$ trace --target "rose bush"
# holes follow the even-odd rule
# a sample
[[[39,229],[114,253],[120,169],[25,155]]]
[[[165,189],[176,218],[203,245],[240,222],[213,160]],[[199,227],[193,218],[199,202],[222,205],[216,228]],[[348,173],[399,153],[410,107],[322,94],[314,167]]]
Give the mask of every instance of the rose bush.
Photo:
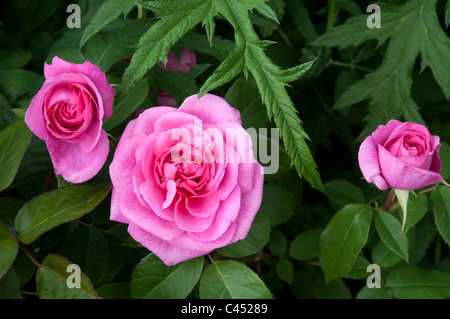
[[[69,63],[55,56],[51,65],[45,64],[44,73],[46,79],[40,90],[33,98],[25,116],[25,121],[34,134],[45,141],[53,162],[55,173],[61,175],[67,180],[73,183],[81,183],[95,176],[105,163],[109,150],[109,141],[106,133],[102,128],[102,120],[111,117],[114,91],[108,83],[104,74],[99,67],[87,61],[82,64]]]
[[[439,150],[441,146],[439,137],[431,135],[427,128],[420,124],[408,122],[403,123],[396,120],[391,120],[385,125],[381,125],[369,136],[364,140],[360,147],[358,155],[359,164],[362,172],[365,178],[369,183],[374,183],[380,190],[386,190],[389,186],[395,189],[410,190],[418,189],[431,184],[434,184],[443,180],[440,172],[442,164],[439,155]]]
[[[128,231],[133,238],[158,256],[167,265],[172,265],[191,258],[206,254],[215,249],[245,238],[261,203],[263,184],[263,170],[261,165],[254,160],[250,135],[242,128],[239,112],[218,96],[208,94],[199,99],[197,95],[188,97],[178,109],[170,107],[154,107],[145,111],[136,119],[129,122],[121,138],[110,167],[110,173],[113,186],[110,219],[129,224]]]

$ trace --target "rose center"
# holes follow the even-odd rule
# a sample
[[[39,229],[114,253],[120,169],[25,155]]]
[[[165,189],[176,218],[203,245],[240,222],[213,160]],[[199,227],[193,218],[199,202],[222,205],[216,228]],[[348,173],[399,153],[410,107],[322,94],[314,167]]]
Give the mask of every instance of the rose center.
[[[174,181],[178,191],[186,195],[190,194],[192,195],[197,193],[197,191],[201,190],[208,178],[207,164],[202,159],[200,155],[196,151],[188,152],[181,150],[175,155],[170,152],[166,153],[157,160],[157,164],[155,167],[155,172],[161,188],[166,188],[166,183],[170,180]]]

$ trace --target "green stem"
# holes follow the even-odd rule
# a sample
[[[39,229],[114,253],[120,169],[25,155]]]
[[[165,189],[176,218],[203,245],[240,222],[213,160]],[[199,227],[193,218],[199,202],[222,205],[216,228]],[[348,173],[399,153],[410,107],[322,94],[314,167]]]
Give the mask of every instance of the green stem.
[[[22,250],[33,263],[34,264],[39,268],[43,267],[42,266],[39,262],[37,262],[35,258],[31,255],[21,242],[19,240],[19,245]]]
[[[362,71],[368,73],[372,72],[372,69],[362,66],[352,63],[337,61],[331,59],[328,61],[328,65],[331,65],[340,67],[347,68],[351,70],[355,70],[354,69]]]
[[[442,247],[441,242],[441,237],[439,236],[437,236],[437,239],[435,244],[434,259],[434,263],[437,264],[440,262],[441,258],[441,251]]]
[[[143,8],[142,6],[138,4],[137,7],[138,11],[137,18],[139,19],[143,19]]]
[[[395,194],[395,190],[393,189],[390,190],[390,191],[384,207],[385,211],[388,212],[390,210],[393,200]]]
[[[37,292],[21,291],[20,292],[21,294],[26,295],[34,296],[38,296],[38,293]]]

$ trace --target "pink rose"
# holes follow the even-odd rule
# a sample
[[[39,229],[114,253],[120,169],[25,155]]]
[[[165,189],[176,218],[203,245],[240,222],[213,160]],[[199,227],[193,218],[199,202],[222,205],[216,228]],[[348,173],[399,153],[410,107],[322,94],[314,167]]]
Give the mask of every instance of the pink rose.
[[[179,61],[171,49],[169,52],[167,59],[168,58],[167,62],[165,66],[162,62],[158,62],[158,65],[170,71],[179,71],[185,73],[189,73],[192,67],[197,64],[196,57],[194,52],[187,48],[182,48],[180,54],[180,59]]]
[[[179,108],[167,107],[153,107],[143,112],[137,119],[130,121],[121,138],[110,167],[110,174],[113,185],[111,208],[111,220],[129,224],[128,231],[133,238],[158,256],[167,265],[172,265],[188,259],[207,254],[217,248],[228,245],[246,237],[255,216],[261,204],[264,177],[262,166],[254,160],[250,135],[242,128],[239,112],[227,104],[225,100],[215,95],[207,94],[198,100],[197,95],[188,97]]]
[[[360,147],[358,157],[360,167],[365,179],[370,183],[374,183],[380,190],[386,190],[389,186],[394,189],[409,190],[419,189],[428,185],[437,183],[443,180],[442,176],[440,175],[441,163],[439,156],[439,149],[441,145],[438,136],[432,136],[426,127],[420,124],[408,122],[403,123],[396,120],[391,120],[385,125],[381,125],[369,136],[364,140]]]
[[[110,117],[112,113],[112,106],[115,92],[109,85],[103,72],[96,66],[87,61],[82,64],[75,64],[67,62],[55,56],[51,65],[45,64],[44,73],[46,80],[39,91],[32,100],[25,117],[25,121],[31,130],[41,139],[45,140],[54,165],[55,174],[61,175],[68,181],[74,183],[81,183],[95,176],[105,163],[109,150],[109,141],[106,133],[102,128],[102,120]]]

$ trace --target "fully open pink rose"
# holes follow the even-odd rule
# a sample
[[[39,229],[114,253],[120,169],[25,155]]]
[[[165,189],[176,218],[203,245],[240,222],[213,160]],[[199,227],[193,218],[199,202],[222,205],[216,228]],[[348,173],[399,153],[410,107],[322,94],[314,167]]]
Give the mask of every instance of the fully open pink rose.
[[[56,174],[61,175],[67,180],[73,183],[81,183],[95,176],[105,163],[109,150],[109,142],[106,134],[102,127],[102,120],[110,117],[112,113],[112,106],[115,91],[109,85],[103,72],[96,66],[87,61],[82,64],[75,64],[67,62],[55,56],[51,65],[45,64],[44,72],[46,80],[39,91],[34,97],[26,113],[25,121],[31,130],[40,138],[46,141],[47,147],[51,156]]]
[[[403,123],[396,120],[391,120],[385,125],[380,125],[372,135],[368,136],[360,146],[358,157],[360,167],[365,179],[370,183],[374,183],[380,190],[386,190],[389,186],[395,189],[408,190],[412,190],[421,188],[431,184],[434,184],[443,180],[442,176],[440,175],[441,163],[439,156],[439,149],[441,145],[438,136],[432,136],[426,127],[420,124],[408,122]]]
[[[263,186],[263,168],[254,158],[250,135],[242,128],[239,112],[218,96],[207,94],[198,100],[197,94],[186,99],[179,108],[167,107],[153,107],[143,112],[137,119],[130,121],[121,138],[110,167],[110,173],[113,185],[111,208],[111,220],[129,224],[128,231],[133,238],[158,256],[167,265],[172,265],[188,259],[206,254],[217,248],[230,244],[246,237],[252,223],[261,203]]]

